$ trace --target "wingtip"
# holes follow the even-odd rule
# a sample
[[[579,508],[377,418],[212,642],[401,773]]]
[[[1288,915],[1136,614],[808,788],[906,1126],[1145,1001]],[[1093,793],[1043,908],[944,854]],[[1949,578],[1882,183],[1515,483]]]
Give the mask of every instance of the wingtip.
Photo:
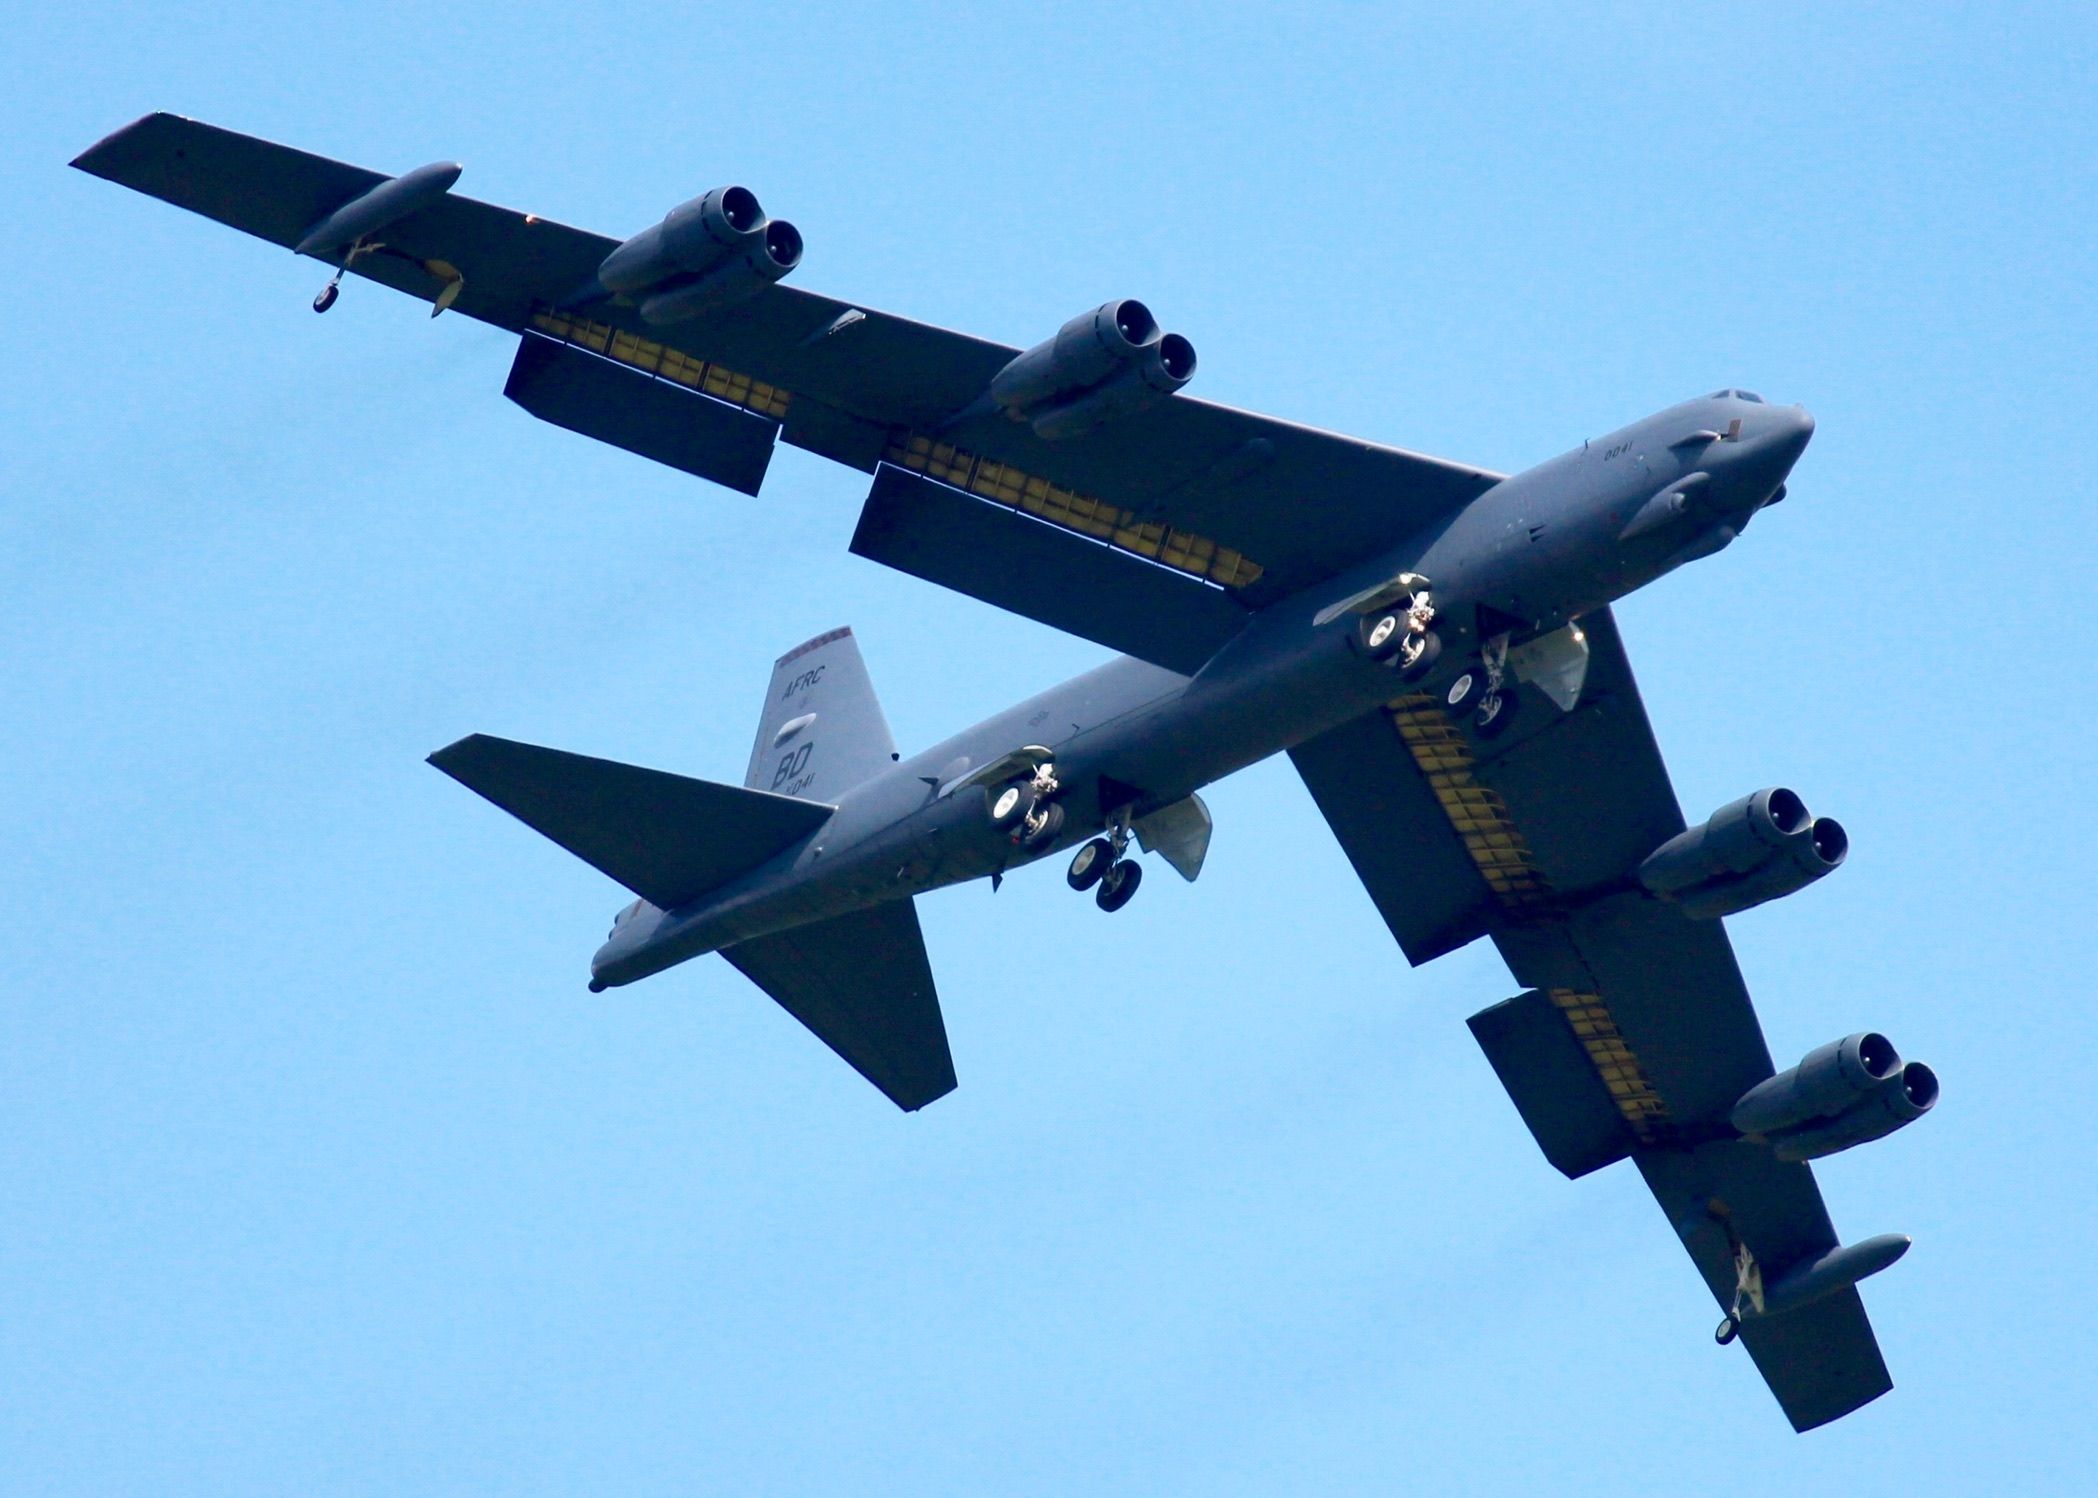
[[[426,763],[448,774],[452,774],[452,766],[462,756],[471,752],[473,747],[487,737],[474,732],[428,754],[425,759]]]
[[[99,162],[104,161],[135,133],[151,128],[163,121],[181,119],[167,111],[154,111],[141,116],[116,130],[111,132],[74,157],[69,163],[71,167],[99,176],[107,176],[105,172],[98,170]]]

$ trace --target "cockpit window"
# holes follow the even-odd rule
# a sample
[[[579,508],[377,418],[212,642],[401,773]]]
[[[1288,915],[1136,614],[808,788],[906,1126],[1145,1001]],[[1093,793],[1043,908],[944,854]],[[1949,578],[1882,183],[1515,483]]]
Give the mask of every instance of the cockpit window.
[[[1716,391],[1707,399],[1735,398],[1746,402],[1760,404],[1765,403],[1763,397],[1749,390],[1735,388]]]

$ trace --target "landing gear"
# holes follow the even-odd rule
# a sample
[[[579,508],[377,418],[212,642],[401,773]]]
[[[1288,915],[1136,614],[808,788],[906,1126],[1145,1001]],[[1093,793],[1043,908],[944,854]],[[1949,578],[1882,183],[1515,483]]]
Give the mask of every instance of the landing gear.
[[[1064,806],[1053,802],[1037,802],[1033,814],[1026,819],[1015,836],[1015,841],[1023,851],[1031,852],[1052,844],[1061,833],[1066,817]]]
[[[1117,911],[1132,899],[1142,877],[1142,867],[1125,856],[1132,837],[1130,808],[1124,807],[1116,811],[1104,836],[1090,840],[1077,850],[1067,872],[1067,883],[1075,890],[1095,889],[1096,904],[1104,911]]]
[[[986,789],[986,811],[993,828],[1008,834],[1015,846],[1030,852],[1053,843],[1065,824],[1065,808],[1051,799],[1060,788],[1051,763],[1038,765],[1031,779]]]
[[[1722,1347],[1731,1344],[1739,1334],[1745,1314],[1761,1315],[1765,1309],[1764,1288],[1760,1265],[1748,1247],[1736,1234],[1729,1219],[1721,1219],[1730,1240],[1736,1274],[1736,1286],[1728,1312],[1714,1332],[1714,1341]]]
[[[351,245],[331,279],[315,297],[312,304],[313,310],[318,314],[327,312],[338,299],[343,275],[363,256],[384,247],[360,240]]]
[[[1072,889],[1082,892],[1100,883],[1117,861],[1117,855],[1111,842],[1105,838],[1095,838],[1082,845],[1074,855],[1067,873],[1067,882]]]
[[[1482,739],[1490,739],[1505,731],[1514,715],[1517,699],[1514,682],[1509,679],[1506,667],[1508,636],[1497,635],[1487,643],[1478,666],[1467,669],[1454,679],[1444,694],[1445,707],[1454,716],[1472,715],[1474,732]]]
[[[1024,784],[1010,784],[993,790],[986,796],[990,822],[997,830],[1010,832],[1020,827],[1035,810],[1035,800],[1030,787]]]
[[[1356,638],[1359,649],[1372,659],[1391,667],[1403,681],[1412,682],[1426,675],[1440,656],[1441,643],[1431,627],[1437,613],[1425,587],[1409,596],[1403,606],[1374,610],[1358,620]]]
[[[1439,636],[1431,630],[1410,636],[1388,663],[1402,682],[1413,683],[1423,678],[1432,670],[1441,653],[1441,642]]]
[[[1517,698],[1512,688],[1487,693],[1481,700],[1473,720],[1475,730],[1481,739],[1490,739],[1505,731],[1514,716]]]
[[[1110,866],[1100,881],[1095,895],[1096,903],[1101,910],[1108,912],[1119,910],[1132,899],[1141,881],[1143,868],[1134,861],[1120,860]]]

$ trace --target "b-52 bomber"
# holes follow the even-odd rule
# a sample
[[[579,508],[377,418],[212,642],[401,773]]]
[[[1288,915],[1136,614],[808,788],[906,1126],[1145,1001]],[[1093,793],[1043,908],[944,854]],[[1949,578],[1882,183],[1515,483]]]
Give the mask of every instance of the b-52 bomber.
[[[1194,880],[1212,835],[1201,787],[1276,753],[1287,753],[1405,955],[1415,965],[1487,936],[1525,991],[1470,1017],[1469,1026],[1548,1161],[1571,1179],[1631,1158],[1724,1313],[1716,1340],[1742,1342],[1797,1430],[1838,1419],[1892,1386],[1856,1286],[1909,1247],[1899,1234],[1840,1244],[1807,1161],[1890,1134],[1933,1107],[1938,1081],[1876,1033],[1853,1033],[1776,1070],[1721,920],[1825,877],[1845,859],[1845,833],[1786,788],[1759,789],[1687,827],[1642,707],[1610,603],[1672,570],[1720,551],[1778,500],[1815,427],[1808,412],[1732,388],[1673,406],[1516,475],[1502,475],[1191,398],[1196,351],[1134,299],[1109,300],[1025,351],[789,287],[803,238],[742,187],[716,188],[621,242],[459,196],[450,162],[391,177],[161,113],[117,131],[74,164],[333,266],[315,310],[334,303],[346,271],[520,335],[505,394],[537,417],[752,495],[779,439],[872,476],[853,552],[1116,651],[1121,657],[906,759],[898,755],[849,629],[819,635],[778,658],[740,788],[474,734],[430,756],[433,764],[632,891],[590,967],[594,992],[718,951],[901,1108],[918,1109],[957,1085],[913,897],[1069,851],[1068,883],[1112,912],[1137,893],[1142,849]]]

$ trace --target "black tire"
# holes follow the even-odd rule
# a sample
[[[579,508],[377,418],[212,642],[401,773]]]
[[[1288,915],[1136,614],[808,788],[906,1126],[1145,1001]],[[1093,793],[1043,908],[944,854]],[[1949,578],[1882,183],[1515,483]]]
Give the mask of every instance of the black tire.
[[[1072,889],[1082,892],[1099,883],[1116,860],[1112,845],[1106,838],[1095,838],[1082,845],[1074,855],[1067,873],[1067,882]]]
[[[1142,867],[1134,861],[1125,860],[1115,863],[1101,881],[1096,891],[1096,903],[1102,911],[1112,912],[1118,910],[1128,903],[1135,893],[1142,879]]]
[[[1431,672],[1439,658],[1442,646],[1439,637],[1433,630],[1410,638],[1402,648],[1391,657],[1389,664],[1402,682],[1412,683],[1420,680]],[[1412,647],[1410,654],[1407,645]]]
[[[1515,715],[1518,701],[1513,685],[1509,685],[1494,693],[1490,693],[1481,699],[1473,720],[1476,733],[1483,739],[1495,738],[1507,730]]]
[[[1053,802],[1038,807],[1039,823],[1033,826],[1023,823],[1016,839],[1024,851],[1033,851],[1053,844],[1063,829],[1066,816],[1064,806]]]
[[[1731,1344],[1739,1334],[1740,1324],[1730,1313],[1719,1325],[1714,1334],[1714,1339],[1717,1344],[1723,1346]]]
[[[339,295],[340,284],[331,280],[313,300],[313,310],[317,313],[324,313],[333,306]]]
[[[1475,708],[1486,687],[1486,674],[1483,667],[1473,666],[1460,673],[1443,693],[1444,707],[1454,716],[1462,716]]]
[[[1380,611],[1361,617],[1358,621],[1356,637],[1359,648],[1373,660],[1386,661],[1395,655],[1406,641],[1407,619],[1402,612]]]
[[[993,827],[1001,831],[1013,831],[1022,824],[1034,808],[1035,798],[1031,787],[1022,783],[1013,783],[987,788],[985,798],[987,813]]]

